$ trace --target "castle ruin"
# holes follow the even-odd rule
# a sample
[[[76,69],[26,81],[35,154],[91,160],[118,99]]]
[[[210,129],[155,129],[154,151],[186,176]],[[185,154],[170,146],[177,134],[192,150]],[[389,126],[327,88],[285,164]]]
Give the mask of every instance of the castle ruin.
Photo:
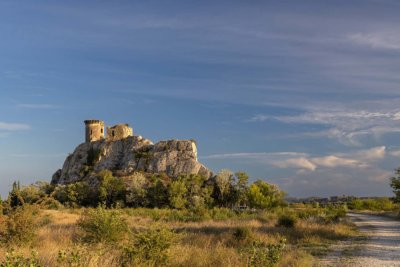
[[[133,135],[133,129],[127,124],[118,124],[114,126],[108,127],[107,128],[106,138],[105,136],[104,125],[104,121],[98,120],[85,120],[85,142],[93,142],[101,140],[111,141],[115,141],[123,139]]]

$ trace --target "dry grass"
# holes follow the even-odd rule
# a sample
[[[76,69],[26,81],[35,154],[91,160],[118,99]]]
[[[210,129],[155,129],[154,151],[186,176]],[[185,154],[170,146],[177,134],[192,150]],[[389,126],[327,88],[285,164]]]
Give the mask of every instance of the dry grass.
[[[276,217],[269,220],[243,219],[230,219],[223,221],[186,222],[169,222],[163,224],[181,234],[180,242],[172,247],[170,251],[170,266],[247,266],[246,258],[241,255],[233,239],[233,231],[239,227],[246,227],[251,229],[255,239],[269,243],[277,243],[283,237],[287,238],[288,245],[278,266],[311,266],[316,263],[316,258],[311,255],[319,255],[328,246],[324,245],[356,234],[354,228],[346,223],[328,224],[307,222],[303,220],[298,221],[296,227],[292,228],[275,227]],[[79,230],[75,224],[80,216],[81,210],[42,210],[39,216],[40,226],[37,237],[31,247],[22,247],[16,248],[28,256],[33,248],[38,252],[40,261],[46,266],[60,266],[57,260],[60,251],[79,251],[82,266],[118,266],[121,253],[117,245],[112,247],[102,244],[89,246],[79,240]],[[127,221],[130,228],[147,228],[155,222],[149,218],[138,216],[127,216]],[[0,251],[0,262],[4,260],[8,248],[2,247]]]

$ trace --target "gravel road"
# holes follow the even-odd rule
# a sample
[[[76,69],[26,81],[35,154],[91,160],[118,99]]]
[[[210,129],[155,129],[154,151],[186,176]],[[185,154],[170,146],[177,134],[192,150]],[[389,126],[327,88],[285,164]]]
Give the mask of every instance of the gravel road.
[[[400,220],[397,220],[385,217],[373,215],[349,213],[348,216],[367,237],[362,243],[355,244],[354,242],[343,243],[338,245],[330,256],[322,262],[322,266],[358,267],[362,266],[371,267],[383,267],[400,266]]]

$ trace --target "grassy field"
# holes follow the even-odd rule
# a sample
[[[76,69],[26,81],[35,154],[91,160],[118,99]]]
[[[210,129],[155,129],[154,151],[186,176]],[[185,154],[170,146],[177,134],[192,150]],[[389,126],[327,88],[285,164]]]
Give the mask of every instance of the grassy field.
[[[14,261],[33,262],[39,266],[135,266],[139,264],[145,266],[266,266],[318,266],[318,258],[326,253],[333,242],[357,235],[356,229],[334,211],[318,208],[302,207],[304,208],[281,208],[271,211],[236,214],[229,210],[217,209],[205,215],[194,215],[184,211],[140,209],[123,209],[117,210],[91,209],[92,215],[104,212],[116,212],[117,216],[128,227],[114,240],[98,240],[88,239],[88,228],[82,227],[82,220],[89,221],[91,229],[103,231],[98,223],[92,223],[93,218],[88,216],[88,209],[72,209],[50,210],[36,209],[33,216],[34,222],[37,226],[34,231],[34,236],[25,242],[15,243],[4,240],[0,252],[0,262]],[[111,217],[104,218],[100,216],[100,220],[109,220],[107,226],[118,228],[118,221],[113,221]],[[5,233],[4,227],[7,217],[2,216],[0,233]],[[162,259],[156,258],[160,255],[165,255]],[[132,242],[132,235],[136,238]]]

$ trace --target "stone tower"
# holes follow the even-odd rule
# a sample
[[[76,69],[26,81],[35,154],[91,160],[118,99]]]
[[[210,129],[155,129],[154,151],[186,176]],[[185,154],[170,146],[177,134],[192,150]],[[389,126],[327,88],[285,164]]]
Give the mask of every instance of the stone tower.
[[[104,139],[104,122],[100,120],[85,120],[84,122],[86,127],[85,128],[85,136],[86,142],[92,142]]]

